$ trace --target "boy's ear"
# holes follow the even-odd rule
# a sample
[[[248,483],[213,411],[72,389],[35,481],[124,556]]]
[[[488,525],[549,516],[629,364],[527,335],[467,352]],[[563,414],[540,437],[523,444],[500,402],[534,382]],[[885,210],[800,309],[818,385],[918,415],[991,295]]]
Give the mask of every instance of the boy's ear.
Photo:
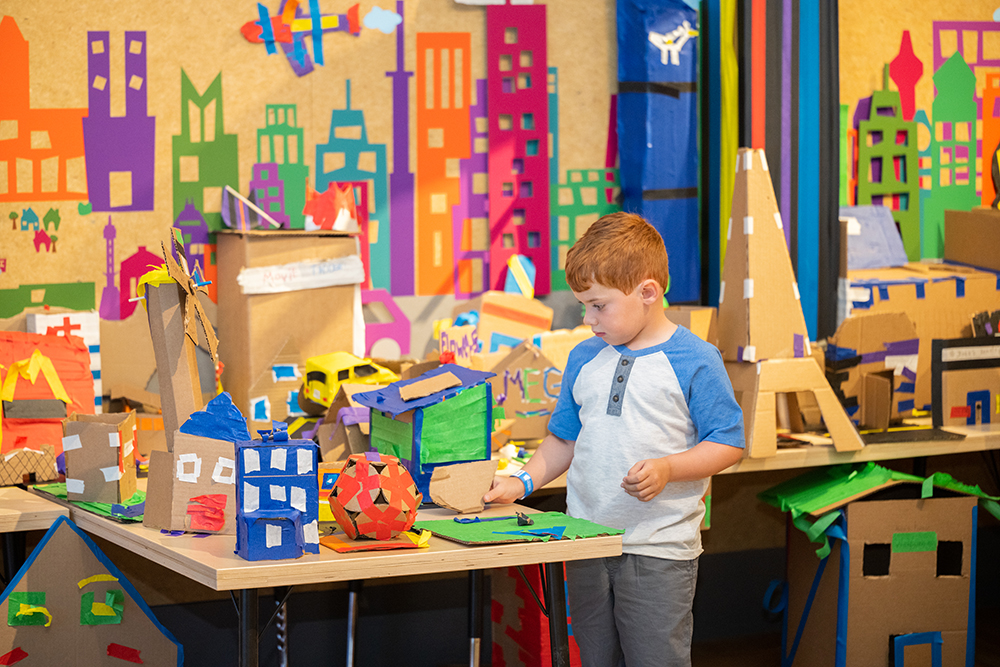
[[[662,299],[663,295],[663,290],[655,280],[651,279],[645,279],[639,286],[640,295],[643,301],[648,304],[652,304]]]

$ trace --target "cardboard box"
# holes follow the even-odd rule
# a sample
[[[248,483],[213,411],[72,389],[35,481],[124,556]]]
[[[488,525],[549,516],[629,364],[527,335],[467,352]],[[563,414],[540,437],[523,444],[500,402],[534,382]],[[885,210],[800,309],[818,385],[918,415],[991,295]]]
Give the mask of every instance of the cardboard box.
[[[950,261],[1000,272],[1000,211],[992,208],[975,208],[969,211],[946,210],[944,225],[944,259]]]
[[[519,440],[543,439],[548,433],[548,424],[561,390],[562,370],[558,368],[532,343],[525,341],[512,350],[504,359],[493,368],[494,377],[490,378],[496,408],[503,408],[504,418],[515,420],[510,427],[510,439]]]
[[[135,413],[114,413],[90,415],[73,413],[63,424],[62,446],[65,455],[67,499],[75,501],[120,504],[130,499],[136,490],[136,470],[134,454],[136,435]]]
[[[933,340],[932,345],[931,375],[932,379],[932,418],[935,426],[970,426],[1000,423],[1000,338],[977,339]]]
[[[270,374],[271,366],[283,349],[295,350],[301,360],[339,350],[351,351],[359,357],[364,354],[364,324],[361,315],[360,283],[363,279],[356,239],[336,232],[306,232],[300,231],[223,231],[217,237],[220,357],[225,366],[223,384],[240,410],[250,417],[251,388],[265,374]],[[296,279],[296,270],[301,275],[303,266],[311,266],[322,277],[334,276],[328,282],[341,278],[358,281],[347,284],[309,287],[320,282]],[[352,262],[356,259],[361,275],[337,268]],[[275,285],[284,292],[255,293],[262,285]],[[247,287],[240,284],[241,276]]]
[[[703,340],[718,347],[718,312],[716,308],[704,306],[691,306],[679,305],[666,308],[666,315],[671,322],[686,328]]]
[[[476,311],[480,317],[477,325],[478,339],[483,353],[494,352],[504,347],[514,347],[523,340],[537,333],[550,330],[553,317],[553,310],[539,301],[516,294],[497,291],[486,291],[476,298],[456,305],[453,310],[453,319],[463,312]]]
[[[146,503],[143,524],[149,528],[174,531],[179,530],[234,535],[236,531],[235,443],[186,434],[179,431],[174,434],[174,452],[152,451],[150,458]]]
[[[931,405],[931,340],[936,339],[950,339],[971,337],[971,319],[975,313],[1000,309],[1000,292],[995,274],[955,265],[909,263],[905,267],[849,272],[852,315],[867,313],[905,313],[914,325],[919,341],[913,408],[929,410]],[[905,411],[906,406],[895,406]]]
[[[586,325],[581,325],[571,329],[562,329],[540,333],[533,337],[532,341],[552,363],[555,367],[561,370],[565,369],[570,352],[581,342],[593,337],[592,328]]]
[[[369,416],[368,409],[355,401],[353,397],[356,393],[378,389],[384,385],[341,384],[336,396],[318,429],[317,433],[322,462],[344,461],[350,454],[368,451],[370,439]]]

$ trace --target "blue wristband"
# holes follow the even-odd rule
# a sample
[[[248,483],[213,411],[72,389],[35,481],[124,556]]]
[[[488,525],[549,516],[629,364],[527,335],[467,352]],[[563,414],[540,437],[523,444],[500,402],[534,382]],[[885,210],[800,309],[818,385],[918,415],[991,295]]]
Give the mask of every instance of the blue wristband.
[[[511,475],[521,480],[525,488],[525,492],[520,499],[524,499],[532,493],[534,489],[534,484],[530,475],[522,469],[516,472]]]

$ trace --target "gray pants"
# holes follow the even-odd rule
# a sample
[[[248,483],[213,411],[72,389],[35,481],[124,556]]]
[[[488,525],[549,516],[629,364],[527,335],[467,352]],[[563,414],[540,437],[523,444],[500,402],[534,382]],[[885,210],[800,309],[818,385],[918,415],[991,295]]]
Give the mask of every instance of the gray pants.
[[[615,557],[566,562],[566,567],[572,631],[580,648],[582,667],[691,667],[690,653],[693,621],[692,608],[699,560],[677,561],[630,554]]]

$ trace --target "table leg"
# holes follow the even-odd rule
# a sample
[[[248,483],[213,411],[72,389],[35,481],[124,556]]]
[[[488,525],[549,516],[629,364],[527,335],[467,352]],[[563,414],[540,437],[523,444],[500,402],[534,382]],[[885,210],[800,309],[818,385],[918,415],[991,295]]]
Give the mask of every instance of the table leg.
[[[6,585],[11,582],[23,563],[25,556],[25,534],[22,532],[10,532],[3,535],[3,555],[4,565],[3,574]]]
[[[558,562],[543,564],[546,587],[545,591],[546,607],[548,614],[550,640],[551,660],[552,667],[569,667],[570,663],[564,574],[563,563]]]
[[[278,608],[275,613],[276,638],[277,642],[278,660],[279,667],[288,667],[289,663],[288,620],[288,604],[286,598],[289,591],[289,587],[274,587],[274,598]]]
[[[468,578],[469,584],[468,620],[469,632],[469,667],[479,667],[483,629],[483,612],[484,570],[470,570]]]
[[[259,667],[259,618],[258,595],[257,589],[242,589],[240,593],[239,612],[239,667]]]
[[[355,658],[356,638],[358,610],[358,597],[362,588],[362,580],[353,580],[348,582],[348,605],[347,628],[347,658],[346,667],[353,667]]]

